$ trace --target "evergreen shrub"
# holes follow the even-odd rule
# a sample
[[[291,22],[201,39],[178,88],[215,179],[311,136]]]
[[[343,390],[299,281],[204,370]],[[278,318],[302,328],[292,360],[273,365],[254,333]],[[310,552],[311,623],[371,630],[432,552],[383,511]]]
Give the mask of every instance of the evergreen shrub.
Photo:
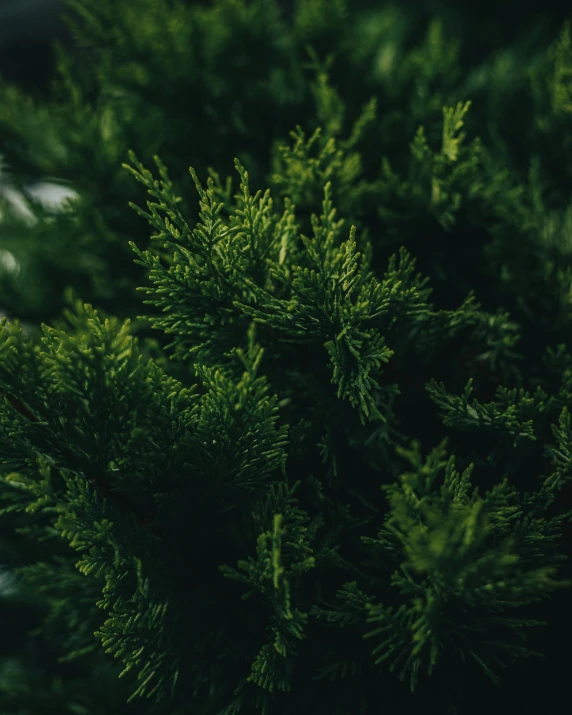
[[[216,0],[200,4],[167,0],[67,0],[78,50],[75,60],[62,49],[50,97],[33,97],[4,82],[0,87],[0,145],[16,186],[40,175],[65,181],[78,195],[57,213],[29,199],[35,221],[24,223],[4,205],[0,247],[16,257],[20,271],[0,275],[0,303],[10,315],[0,323],[0,554],[8,573],[1,597],[0,710],[1,714],[273,715],[456,714],[554,707],[564,694],[569,627],[572,446],[572,40],[567,22],[553,35],[535,28],[476,62],[464,57],[445,16],[342,0],[298,0],[288,13],[273,0]]]

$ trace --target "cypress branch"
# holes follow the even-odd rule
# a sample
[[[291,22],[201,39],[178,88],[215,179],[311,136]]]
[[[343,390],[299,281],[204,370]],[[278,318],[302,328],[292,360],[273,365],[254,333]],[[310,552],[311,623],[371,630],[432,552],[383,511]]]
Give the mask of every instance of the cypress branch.
[[[145,715],[358,714],[373,711],[467,715],[489,709],[519,710],[556,692],[567,665],[556,659],[569,618],[572,433],[571,261],[569,27],[538,30],[490,57],[469,60],[470,38],[448,16],[390,6],[368,10],[361,1],[299,0],[288,15],[271,0],[220,0],[204,5],[159,0],[71,0],[72,26],[81,51],[76,62],[63,50],[48,104],[0,83],[0,133],[15,182],[32,173],[69,180],[78,196],[58,213],[29,202],[35,221],[24,226],[2,205],[1,249],[12,254],[21,271],[0,265],[0,303],[33,326],[28,333],[3,320],[0,341],[0,533],[13,591],[0,594],[5,619],[0,648],[0,710],[7,715],[35,712]]]

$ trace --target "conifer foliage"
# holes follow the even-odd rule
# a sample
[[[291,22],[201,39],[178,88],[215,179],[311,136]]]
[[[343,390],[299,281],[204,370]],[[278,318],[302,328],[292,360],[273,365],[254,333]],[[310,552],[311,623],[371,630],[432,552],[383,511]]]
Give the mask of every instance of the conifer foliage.
[[[342,0],[298,0],[290,18],[271,0],[219,0],[200,6],[164,0],[70,0],[81,57],[75,67],[62,51],[54,98],[37,107],[13,87],[1,86],[0,137],[15,179],[38,169],[68,179],[79,193],[60,215],[33,204],[37,222],[25,226],[6,211],[0,241],[22,260],[22,276],[5,276],[2,291],[13,315],[46,321],[25,332],[16,318],[0,322],[0,515],[11,578],[1,603],[26,633],[26,644],[8,628],[0,675],[0,711],[9,715],[41,713],[180,715],[359,715],[370,712],[463,715],[493,708],[533,701],[532,674],[551,688],[537,702],[551,703],[558,681],[558,654],[569,626],[572,447],[572,241],[571,206],[572,41],[568,24],[552,39],[532,35],[472,66],[463,62],[440,17],[416,21],[392,5],[367,10]],[[39,283],[19,312],[16,299],[33,276]]]

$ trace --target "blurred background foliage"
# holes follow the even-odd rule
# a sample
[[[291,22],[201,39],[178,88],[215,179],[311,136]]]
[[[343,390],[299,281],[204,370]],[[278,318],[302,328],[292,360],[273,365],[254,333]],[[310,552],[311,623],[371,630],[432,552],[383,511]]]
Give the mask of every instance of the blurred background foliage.
[[[392,3],[352,0],[350,25],[338,0],[331,0],[327,22],[311,9],[295,13],[295,0],[266,3],[264,11],[250,11],[240,3],[227,3],[218,18],[213,17],[209,2],[139,0],[135,2],[57,2],[53,0],[14,0],[3,5],[0,19],[0,153],[3,157],[2,183],[18,190],[23,221],[3,206],[4,223],[0,238],[0,306],[9,314],[35,324],[58,317],[64,304],[64,287],[69,285],[104,310],[131,317],[140,301],[133,291],[141,276],[126,242],[131,238],[142,248],[148,240],[146,223],[124,207],[141,198],[142,190],[121,166],[131,148],[146,166],[159,153],[182,197],[194,197],[188,165],[204,177],[209,167],[227,177],[235,155],[247,166],[255,187],[271,184],[275,155],[300,120],[308,137],[325,114],[333,115],[342,96],[347,109],[326,128],[330,136],[345,136],[372,95],[377,97],[376,130],[368,129],[361,143],[363,176],[370,181],[379,175],[380,157],[387,156],[397,170],[407,161],[408,146],[420,123],[438,127],[442,106],[470,97],[473,104],[466,123],[469,134],[475,129],[507,169],[526,177],[531,147],[542,156],[543,169],[561,193],[567,191],[570,169],[534,124],[535,100],[528,74],[543,63],[546,48],[560,29],[564,15],[562,4],[551,2],[529,7],[519,3],[415,1]],[[56,198],[78,195],[71,212],[38,201],[46,195],[46,182]],[[316,86],[330,84],[330,106],[316,107]],[[295,35],[284,34],[280,21],[295,17]],[[32,42],[42,47],[34,65]],[[235,38],[226,35],[230,14]],[[63,9],[71,20],[57,20]],[[316,53],[312,59],[306,51],[310,44]],[[196,204],[184,207],[192,217]],[[538,94],[547,89],[537,81]]]

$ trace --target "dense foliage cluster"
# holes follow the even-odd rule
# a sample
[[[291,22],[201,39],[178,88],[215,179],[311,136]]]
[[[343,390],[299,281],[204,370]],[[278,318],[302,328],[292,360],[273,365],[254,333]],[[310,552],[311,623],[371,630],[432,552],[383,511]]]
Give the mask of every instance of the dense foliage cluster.
[[[569,25],[521,34],[512,44],[471,61],[442,17],[346,0],[298,0],[288,13],[273,0],[217,0],[202,4],[164,0],[66,0],[79,52],[74,62],[63,50],[49,100],[34,98],[7,84],[0,85],[0,146],[16,185],[42,174],[68,182],[78,194],[58,213],[30,200],[34,221],[24,222],[3,205],[0,244],[19,264],[0,273],[0,302],[11,318],[0,323],[0,555],[11,576],[2,589],[0,703],[2,714],[255,715],[463,714],[554,701],[568,613],[572,454],[572,39]]]

